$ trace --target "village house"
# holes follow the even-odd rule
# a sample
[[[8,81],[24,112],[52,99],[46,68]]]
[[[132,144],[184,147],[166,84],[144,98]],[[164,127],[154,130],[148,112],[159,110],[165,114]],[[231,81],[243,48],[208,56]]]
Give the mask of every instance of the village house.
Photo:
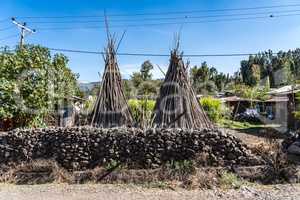
[[[238,115],[246,112],[250,110],[255,110],[259,116],[260,121],[266,124],[279,124],[283,130],[294,130],[300,127],[300,122],[295,117],[294,113],[296,108],[300,106],[300,103],[295,97],[298,92],[300,92],[300,85],[294,86],[290,85],[275,89],[271,89],[268,93],[269,97],[267,100],[262,100],[242,98],[237,96],[228,96],[220,98],[223,103],[231,109],[232,113],[232,118],[235,119]]]

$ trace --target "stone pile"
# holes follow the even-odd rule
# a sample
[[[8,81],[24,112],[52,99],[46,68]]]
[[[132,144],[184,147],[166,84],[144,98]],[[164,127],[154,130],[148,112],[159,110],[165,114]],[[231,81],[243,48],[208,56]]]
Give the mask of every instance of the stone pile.
[[[298,133],[291,137],[285,139],[282,144],[283,145],[283,149],[289,154],[296,155],[296,156],[300,156],[300,132],[298,132]]]
[[[133,168],[156,168],[169,161],[177,161],[197,159],[199,155],[206,154],[205,160],[206,165],[217,166],[234,166],[232,165],[247,166],[256,165],[260,162],[258,158],[252,154],[246,145],[232,135],[223,132],[219,130],[207,130],[209,129],[197,130],[167,129],[152,129],[144,130],[132,128],[119,128],[105,129],[85,127],[79,128],[65,128],[31,129],[25,130],[21,129],[17,129],[0,136],[0,162],[3,164],[40,159],[49,159],[56,160],[59,164],[68,169],[75,170],[80,170],[93,168],[100,165],[105,165],[113,161],[119,163],[125,164]]]

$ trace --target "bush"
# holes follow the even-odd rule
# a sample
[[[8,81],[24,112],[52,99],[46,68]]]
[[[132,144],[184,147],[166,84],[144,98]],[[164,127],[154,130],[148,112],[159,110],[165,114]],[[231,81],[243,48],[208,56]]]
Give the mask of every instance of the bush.
[[[296,119],[300,119],[300,111],[296,111],[295,113],[294,111],[294,115]]]
[[[221,120],[221,119],[225,117],[226,109],[225,107],[220,100],[212,98],[213,97],[203,97],[205,98],[201,98],[200,103],[201,105],[208,115],[208,116],[212,121],[217,122]]]
[[[22,49],[16,48],[14,52],[6,51],[0,53],[0,120],[6,120],[11,121],[11,127],[6,128],[11,129],[18,127],[44,127],[47,116],[70,103],[69,99],[78,94],[79,89],[77,83],[78,75],[73,73],[68,67],[68,58],[62,54],[58,54],[51,56],[49,49],[39,46],[29,45],[25,45]]]
[[[151,122],[151,116],[153,112],[155,105],[155,101],[151,100],[144,100],[130,99],[128,103],[133,116],[134,120],[137,124],[139,126],[143,127],[147,127]]]
[[[293,179],[298,179],[296,173],[297,175],[297,168],[289,159],[287,154],[283,151],[281,142],[270,136],[266,141],[267,145],[265,146],[267,146],[266,150],[262,153],[262,157],[266,163],[266,166],[264,170],[264,176],[263,183],[266,184],[282,184],[288,182],[290,183]]]
[[[220,184],[220,186],[224,188],[225,189],[230,189],[232,188],[237,189],[241,187],[244,183],[241,179],[239,179],[237,175],[233,173],[225,171],[223,172],[222,172],[219,180]]]

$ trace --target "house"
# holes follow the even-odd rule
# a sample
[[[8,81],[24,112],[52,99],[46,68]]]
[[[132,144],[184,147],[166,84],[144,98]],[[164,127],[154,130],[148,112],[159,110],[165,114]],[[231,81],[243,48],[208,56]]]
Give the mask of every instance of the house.
[[[249,109],[256,109],[260,116],[260,120],[264,123],[268,124],[270,123],[275,124],[279,124],[285,130],[296,129],[300,127],[300,122],[296,119],[294,115],[294,111],[296,110],[297,106],[300,106],[300,102],[297,101],[295,97],[296,93],[300,92],[300,85],[294,86],[288,85],[290,86],[285,86],[280,88],[272,89],[268,93],[269,99],[265,100],[249,99],[236,96],[232,96],[220,98],[222,102],[226,104],[231,109],[232,113],[232,117],[235,118],[239,114],[243,113]]]
[[[298,118],[297,120],[294,114],[294,113],[300,105],[300,101],[298,99],[297,101],[296,94],[299,93],[300,93],[300,85],[287,85],[289,86],[280,87],[282,88],[272,89],[268,94],[272,96],[272,97],[281,98],[287,98],[288,100],[286,107],[284,108],[287,114],[287,121],[288,127],[289,129],[293,129],[295,130],[300,128],[300,122]]]

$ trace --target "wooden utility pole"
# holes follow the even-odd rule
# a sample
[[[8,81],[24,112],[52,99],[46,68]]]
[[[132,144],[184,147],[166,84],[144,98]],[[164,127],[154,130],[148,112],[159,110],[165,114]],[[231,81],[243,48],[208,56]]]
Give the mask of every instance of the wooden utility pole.
[[[22,48],[25,42],[25,38],[27,35],[35,33],[36,31],[35,29],[31,29],[26,26],[26,23],[21,23],[17,22],[15,18],[12,18],[12,23],[16,25],[19,28],[20,32],[20,44],[19,42],[20,48]]]

